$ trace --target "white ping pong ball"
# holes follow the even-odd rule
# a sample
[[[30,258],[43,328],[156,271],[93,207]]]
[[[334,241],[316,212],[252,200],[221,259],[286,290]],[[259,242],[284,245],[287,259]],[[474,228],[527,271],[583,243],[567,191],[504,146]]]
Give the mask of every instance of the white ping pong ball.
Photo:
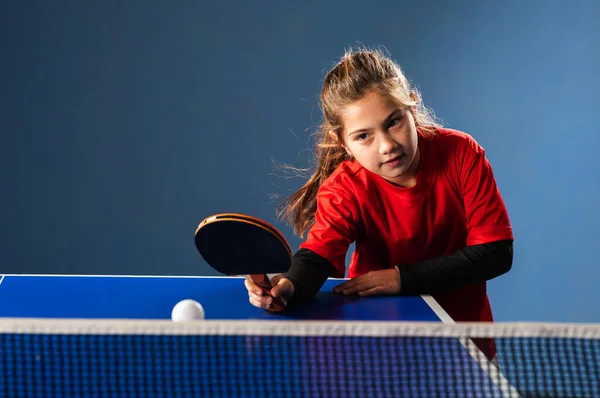
[[[201,304],[194,300],[190,299],[186,299],[179,302],[174,306],[171,315],[172,320],[176,322],[193,321],[198,320],[202,320],[205,318],[205,314],[204,309]]]

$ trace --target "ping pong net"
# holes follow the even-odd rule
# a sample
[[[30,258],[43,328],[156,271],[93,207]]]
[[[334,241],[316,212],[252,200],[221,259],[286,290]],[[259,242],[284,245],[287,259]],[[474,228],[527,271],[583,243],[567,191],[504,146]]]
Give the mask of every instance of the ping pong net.
[[[263,321],[206,321],[187,323],[148,320],[45,320],[21,319],[0,319],[0,396],[21,397],[315,397],[600,397],[600,325],[535,324],[448,324],[391,322]],[[498,352],[498,365],[488,361],[471,342],[476,338],[495,338]]]

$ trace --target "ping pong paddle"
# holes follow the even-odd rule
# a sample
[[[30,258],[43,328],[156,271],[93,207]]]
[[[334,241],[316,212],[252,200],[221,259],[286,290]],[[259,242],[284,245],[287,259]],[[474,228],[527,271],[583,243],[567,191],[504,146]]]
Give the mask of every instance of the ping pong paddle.
[[[233,213],[222,213],[208,217],[201,221],[195,233],[195,244],[198,251],[205,261],[215,270],[226,275],[249,275],[255,284],[264,292],[270,295],[271,283],[266,273],[285,273],[290,267],[292,251],[288,242],[278,229],[267,222],[251,216]],[[286,306],[280,298],[274,298],[272,305],[273,311],[282,311]]]

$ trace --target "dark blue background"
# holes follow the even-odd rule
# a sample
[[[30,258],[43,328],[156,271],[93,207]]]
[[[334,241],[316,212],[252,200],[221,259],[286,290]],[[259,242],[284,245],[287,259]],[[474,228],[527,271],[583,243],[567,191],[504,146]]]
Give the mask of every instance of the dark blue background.
[[[249,213],[275,222],[273,194],[285,194],[301,186],[302,180],[281,178],[271,161],[307,166],[312,144],[310,136],[319,121],[317,98],[323,76],[349,45],[385,46],[423,92],[424,101],[447,126],[471,133],[487,150],[516,233],[515,266],[510,273],[490,283],[490,295],[497,320],[600,321],[598,245],[600,174],[597,152],[600,144],[597,122],[600,61],[600,2],[593,1],[459,2],[322,2],[224,1],[220,2],[114,1],[4,1],[0,6],[0,189],[0,262],[3,273],[136,274],[214,274],[198,256],[192,243],[196,223],[209,214],[225,211]],[[301,243],[284,224],[278,223],[294,247]]]

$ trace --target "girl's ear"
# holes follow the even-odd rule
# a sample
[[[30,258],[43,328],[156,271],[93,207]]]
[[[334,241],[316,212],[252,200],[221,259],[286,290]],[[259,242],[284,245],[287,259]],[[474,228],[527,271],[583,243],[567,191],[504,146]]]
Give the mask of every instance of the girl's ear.
[[[337,135],[334,131],[330,130],[328,133],[331,139],[336,142],[339,143],[339,141]]]
[[[415,124],[418,128],[418,123],[416,119],[416,117],[417,105],[412,105],[411,107],[410,105],[410,110],[413,116],[413,119],[415,120]],[[414,101],[418,103],[418,98],[414,92],[411,92],[410,94],[410,98]]]
[[[337,134],[333,131],[329,131],[329,135],[332,140],[340,145],[346,152],[350,159],[354,158],[353,157],[352,153],[349,150],[344,144],[344,143],[339,141],[341,140],[339,139]]]

